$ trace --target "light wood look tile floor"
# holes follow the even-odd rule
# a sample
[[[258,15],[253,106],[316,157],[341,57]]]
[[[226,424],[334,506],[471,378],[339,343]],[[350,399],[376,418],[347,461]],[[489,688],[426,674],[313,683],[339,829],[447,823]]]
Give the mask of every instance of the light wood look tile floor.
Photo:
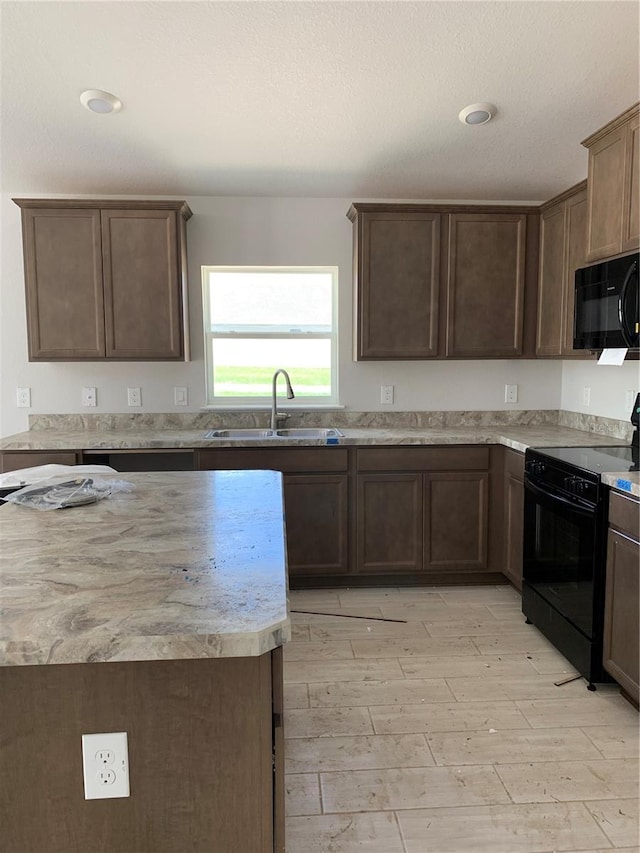
[[[574,670],[534,627],[525,625],[518,594],[509,586],[295,591],[290,594],[290,609],[320,611],[324,615],[292,614],[294,640],[285,647],[285,698],[287,853],[553,853],[638,852],[639,741],[637,712],[620,696],[616,685],[600,686],[595,694],[587,691],[584,679],[557,688],[553,683]],[[405,619],[407,623],[343,618],[347,614]]]

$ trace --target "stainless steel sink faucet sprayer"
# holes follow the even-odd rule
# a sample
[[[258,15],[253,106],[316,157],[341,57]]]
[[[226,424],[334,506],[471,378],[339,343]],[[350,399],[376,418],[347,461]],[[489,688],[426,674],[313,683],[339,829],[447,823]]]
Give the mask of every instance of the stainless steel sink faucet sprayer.
[[[277,421],[280,419],[285,419],[290,416],[286,414],[278,413],[276,409],[276,392],[277,378],[280,373],[285,377],[287,392],[287,398],[292,399],[295,397],[287,371],[283,369],[277,369],[274,373],[272,381],[272,396],[271,419],[270,425],[272,430],[277,430]]]

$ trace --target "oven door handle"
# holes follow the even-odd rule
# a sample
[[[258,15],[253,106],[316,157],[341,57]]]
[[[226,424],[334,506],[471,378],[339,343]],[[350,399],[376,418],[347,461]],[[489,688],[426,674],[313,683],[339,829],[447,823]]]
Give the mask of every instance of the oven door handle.
[[[544,490],[525,477],[525,486],[539,502],[562,507],[584,517],[593,517],[595,514],[595,508],[587,508],[556,494],[550,493]]]

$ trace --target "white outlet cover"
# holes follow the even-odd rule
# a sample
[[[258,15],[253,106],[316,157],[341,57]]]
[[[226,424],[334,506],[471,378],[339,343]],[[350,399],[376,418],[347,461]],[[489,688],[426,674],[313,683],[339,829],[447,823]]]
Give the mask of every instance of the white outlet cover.
[[[382,385],[380,390],[381,394],[380,399],[381,404],[388,405],[393,404],[394,400],[394,385]]]
[[[112,732],[110,733],[98,733],[82,735],[83,769],[85,799],[125,798],[130,796],[127,732]]]
[[[127,401],[129,407],[139,407],[142,405],[141,400],[141,387],[131,387],[127,389]]]
[[[28,387],[16,388],[16,397],[17,395],[16,403],[17,407],[26,408],[31,408],[31,389]]]

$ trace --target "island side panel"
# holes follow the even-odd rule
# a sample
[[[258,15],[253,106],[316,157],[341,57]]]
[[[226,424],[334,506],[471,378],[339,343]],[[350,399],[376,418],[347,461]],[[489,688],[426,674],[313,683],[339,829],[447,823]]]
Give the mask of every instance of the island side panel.
[[[273,714],[271,653],[257,657],[10,667],[0,667],[0,714],[2,737],[0,788],[0,849],[26,853],[84,853],[175,853],[179,851],[230,853],[272,853],[274,842]],[[128,732],[131,797],[122,799],[84,800],[81,734],[119,731]]]

